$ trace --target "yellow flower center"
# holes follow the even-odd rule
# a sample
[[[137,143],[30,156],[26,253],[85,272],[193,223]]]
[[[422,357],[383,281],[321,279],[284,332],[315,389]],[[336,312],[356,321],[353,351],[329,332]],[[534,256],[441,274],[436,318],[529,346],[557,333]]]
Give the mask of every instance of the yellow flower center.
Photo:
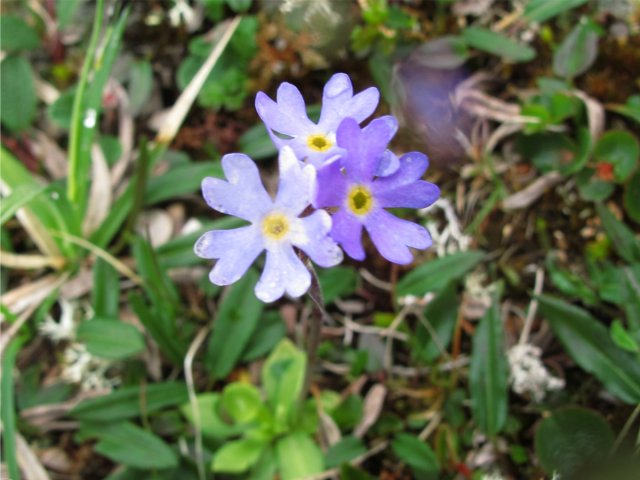
[[[276,212],[268,215],[263,219],[262,226],[263,234],[267,237],[274,240],[280,240],[289,232],[290,228],[289,222],[286,216],[281,213]]]
[[[319,134],[314,134],[316,135],[311,135],[307,137],[307,144],[310,149],[320,152],[328,151],[333,145],[329,139],[325,135]]]
[[[369,189],[361,185],[355,185],[350,191],[348,195],[348,206],[351,210],[351,211],[357,215],[363,215],[369,212],[373,205],[373,197]]]

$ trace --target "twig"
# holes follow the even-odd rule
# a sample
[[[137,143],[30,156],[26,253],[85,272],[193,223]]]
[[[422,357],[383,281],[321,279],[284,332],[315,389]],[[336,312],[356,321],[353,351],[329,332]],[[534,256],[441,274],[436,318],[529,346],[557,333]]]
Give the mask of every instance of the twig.
[[[437,411],[426,426],[420,433],[418,436],[419,440],[426,441],[429,437],[436,429],[442,420],[443,416],[442,411]]]
[[[200,92],[211,71],[224,51],[232,36],[239,24],[242,17],[238,15],[229,23],[224,32],[209,56],[188,85],[171,109],[166,118],[166,122],[161,126],[156,137],[156,142],[160,144],[168,145],[174,138],[179,128],[197,96]]]
[[[352,460],[349,464],[354,466],[362,463],[371,457],[377,454],[386,449],[389,445],[389,441],[383,441],[366,452],[360,456]],[[303,477],[303,480],[323,480],[328,479],[334,476],[339,475],[340,471],[339,469],[330,469],[322,473],[310,476]]]
[[[16,432],[16,442],[18,462],[24,475],[25,480],[49,480],[50,478],[38,458],[34,453],[22,435]]]
[[[142,285],[142,279],[125,264],[103,249],[84,239],[64,232],[51,232],[52,235],[57,236],[88,250],[96,256],[101,258],[114,267],[117,271],[131,280],[138,285]]]
[[[420,322],[425,328],[431,337],[432,340],[442,355],[448,360],[452,359],[450,355],[447,351],[439,337],[437,333],[429,321],[421,311],[417,310],[413,312],[417,317]]]
[[[384,332],[388,336],[387,341],[385,346],[384,363],[384,368],[389,371],[391,370],[392,362],[392,347],[393,337],[387,333],[391,332],[395,332],[406,316],[410,310],[410,306],[404,306],[398,314],[394,319],[391,324]]]
[[[626,437],[633,424],[640,414],[640,402],[634,410],[625,423],[622,429],[616,439],[610,453],[610,457],[612,457],[618,449]]]
[[[542,292],[544,280],[544,270],[539,267],[536,270],[534,290],[533,294],[534,296],[529,307],[522,332],[518,343],[521,345],[526,344],[537,312],[538,302],[537,298]]]
[[[389,291],[393,291],[393,285],[389,282],[384,281],[377,278],[370,272],[364,268],[359,268],[359,272],[363,279],[372,285],[382,290]]]
[[[201,417],[196,394],[192,368],[194,357],[210,330],[210,326],[206,326],[201,329],[196,336],[190,346],[184,358],[184,363],[185,379],[188,391],[189,401],[193,412],[193,416],[195,432],[195,451],[198,474],[200,480],[205,480],[206,476],[204,464],[203,451],[203,445],[201,425]]]

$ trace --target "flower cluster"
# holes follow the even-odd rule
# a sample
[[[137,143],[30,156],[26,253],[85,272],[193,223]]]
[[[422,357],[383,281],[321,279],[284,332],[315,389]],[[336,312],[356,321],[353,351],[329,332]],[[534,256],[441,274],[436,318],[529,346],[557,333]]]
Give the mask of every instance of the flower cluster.
[[[303,97],[295,86],[285,82],[278,88],[276,102],[260,91],[256,98],[256,108],[279,152],[279,183],[277,195],[272,200],[263,186],[256,164],[245,154],[231,154],[223,156],[222,165],[226,179],[204,178],[202,189],[206,202],[214,209],[246,220],[250,224],[236,229],[208,231],[196,242],[195,252],[199,257],[217,260],[209,278],[216,285],[228,285],[238,280],[263,251],[267,252],[264,270],[254,292],[264,302],[275,301],[286,293],[294,298],[304,294],[310,286],[311,277],[299,251],[321,267],[332,267],[343,261],[343,251],[353,259],[363,260],[365,256],[361,231],[366,230],[376,248],[385,259],[398,264],[409,264],[413,258],[410,248],[425,249],[432,245],[432,241],[426,229],[415,223],[401,219],[389,212],[389,208],[424,208],[436,201],[440,193],[438,187],[421,179],[428,166],[428,159],[423,153],[411,152],[399,158],[386,148],[397,130],[397,121],[390,115],[372,120],[364,129],[359,126],[377,109],[379,91],[373,87],[354,95],[350,78],[345,74],[336,74],[325,84],[320,119],[316,124],[308,118]]]

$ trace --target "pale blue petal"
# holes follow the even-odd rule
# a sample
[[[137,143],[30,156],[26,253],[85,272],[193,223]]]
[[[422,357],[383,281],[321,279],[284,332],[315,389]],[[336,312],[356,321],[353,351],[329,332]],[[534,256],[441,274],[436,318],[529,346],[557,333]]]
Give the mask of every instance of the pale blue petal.
[[[195,245],[194,250],[199,257],[210,259],[218,259],[209,276],[211,282],[217,285],[227,285],[235,282],[241,277],[264,249],[264,243],[258,228],[252,225],[230,230],[216,230],[207,232],[201,236]]]
[[[391,175],[397,171],[399,167],[400,163],[398,157],[394,153],[389,150],[385,150],[381,156],[379,162],[378,169],[375,174],[376,176],[381,177],[385,177]]]
[[[413,256],[408,247],[420,249],[426,249],[432,245],[432,240],[427,230],[423,227],[415,223],[405,220],[399,218],[382,209],[375,209],[365,218],[365,226],[374,244],[382,256],[393,263],[404,264],[412,263]]]
[[[286,146],[281,149],[279,157],[279,185],[275,205],[294,216],[301,214],[311,203],[314,192],[316,175],[315,169],[311,165],[303,166],[298,160],[290,147]]]
[[[433,184],[420,179],[428,167],[428,160],[426,156],[416,151],[402,156],[399,161],[400,165],[394,174],[379,178],[373,183],[373,194],[381,206],[387,208],[397,207],[406,208],[424,208],[435,202],[440,194],[439,188]]]
[[[281,297],[286,293],[295,298],[304,294],[309,288],[311,281],[310,273],[295,253],[292,246],[287,244],[279,244],[273,249],[267,251],[266,258],[265,267],[260,279],[255,288],[255,293],[258,298],[264,302],[273,302]]]
[[[257,112],[269,130],[292,137],[303,135],[312,130],[316,125],[308,119],[304,100],[298,89],[291,84],[285,82],[278,87],[277,96],[277,102],[275,102],[262,92],[257,93],[255,104]]]
[[[340,263],[343,259],[342,251],[331,237],[328,236],[332,226],[331,218],[328,213],[322,210],[318,210],[311,215],[301,219],[305,232],[305,234],[301,242],[294,242],[294,245],[301,249],[318,265],[325,268],[334,266]]]
[[[209,177],[205,178],[202,183],[203,196],[210,207],[220,212],[239,217],[249,221],[253,221],[260,218],[272,205],[272,201],[263,186],[257,166],[249,157],[243,154],[228,154],[223,157],[222,162],[223,170],[228,181],[217,178]]]
[[[343,73],[339,73],[332,76],[325,86],[323,93],[322,111],[318,125],[322,128],[329,131],[335,131],[342,120],[348,117],[354,118],[359,124],[370,116],[375,110],[379,101],[379,93],[377,89],[373,87],[367,89],[353,97],[353,88],[349,77]]]

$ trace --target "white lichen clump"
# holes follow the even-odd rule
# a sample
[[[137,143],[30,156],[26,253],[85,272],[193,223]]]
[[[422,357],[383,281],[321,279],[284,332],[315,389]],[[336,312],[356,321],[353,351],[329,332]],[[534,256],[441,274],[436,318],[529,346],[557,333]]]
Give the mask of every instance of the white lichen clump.
[[[564,388],[565,384],[563,379],[552,376],[545,367],[540,359],[542,351],[539,347],[529,344],[517,344],[508,351],[507,355],[510,368],[510,382],[512,390],[519,395],[529,395],[537,402],[543,401],[548,392]]]
[[[92,356],[83,344],[76,341],[76,334],[79,320],[82,316],[78,304],[64,300],[60,300],[61,313],[57,322],[52,316],[47,316],[39,328],[40,332],[55,343],[64,341],[70,343],[64,348],[61,377],[65,382],[77,384],[83,391],[102,390],[109,390],[120,383],[120,378],[116,376],[108,376],[108,371],[112,365],[110,361]]]
[[[441,197],[432,205],[426,208],[419,210],[420,215],[425,216],[432,213],[434,209],[440,209],[444,212],[446,219],[440,231],[440,224],[434,221],[427,221],[427,228],[433,240],[433,249],[434,247],[439,258],[458,252],[464,252],[468,250],[471,242],[471,237],[462,233],[459,220],[451,203],[446,199]]]

